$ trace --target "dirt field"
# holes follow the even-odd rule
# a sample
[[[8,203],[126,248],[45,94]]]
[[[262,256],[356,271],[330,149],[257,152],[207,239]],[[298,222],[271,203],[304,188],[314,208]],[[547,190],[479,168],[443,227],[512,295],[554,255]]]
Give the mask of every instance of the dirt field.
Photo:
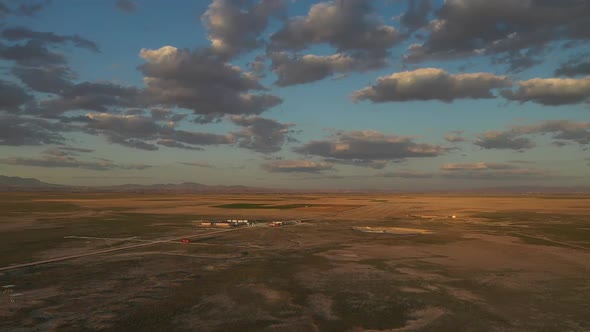
[[[515,196],[401,195],[201,195],[0,193],[0,331],[77,331],[81,330],[214,331],[590,331],[590,196],[577,195]],[[225,230],[196,227],[201,219],[248,219],[256,222],[256,226]],[[269,221],[302,220],[296,225],[267,227]]]

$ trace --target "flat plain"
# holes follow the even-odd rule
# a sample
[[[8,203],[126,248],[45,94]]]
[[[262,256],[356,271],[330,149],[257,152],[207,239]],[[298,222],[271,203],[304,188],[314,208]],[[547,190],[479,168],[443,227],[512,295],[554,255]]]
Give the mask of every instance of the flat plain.
[[[590,331],[590,195],[512,195],[342,194],[277,194],[219,195],[96,193],[2,193],[0,199],[0,331],[54,330],[59,331],[99,330],[192,331]],[[257,226],[225,229],[198,227],[201,220],[250,219]],[[300,224],[269,228],[268,221],[301,220]]]

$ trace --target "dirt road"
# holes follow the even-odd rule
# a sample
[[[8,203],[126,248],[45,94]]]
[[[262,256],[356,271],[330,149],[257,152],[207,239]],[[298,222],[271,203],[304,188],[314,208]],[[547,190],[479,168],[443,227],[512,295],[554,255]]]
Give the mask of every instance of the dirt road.
[[[201,237],[206,237],[211,235],[239,230],[244,228],[235,228],[233,229],[229,229],[216,231],[205,233],[200,233],[196,235],[171,238],[132,245],[101,250],[99,250],[82,254],[73,255],[26,263],[13,265],[0,268],[0,272],[26,267],[47,264],[84,257],[119,251],[132,249],[170,242],[171,241],[179,241],[184,238],[193,239]]]
[[[66,256],[55,258],[8,266],[4,267],[0,267],[0,272],[12,270],[26,267],[35,266],[52,263],[68,260],[90,256],[138,248],[171,242],[176,242],[185,238],[189,239],[193,239],[201,237],[207,237],[212,235],[244,229],[248,229],[249,228],[235,228],[216,231],[205,233],[201,233],[194,235],[184,236],[146,242],[137,244],[100,250],[81,254]],[[302,221],[320,220],[337,215],[349,212],[360,208],[354,208],[348,210],[332,213],[312,219],[302,219]],[[137,240],[132,237],[126,240]]]

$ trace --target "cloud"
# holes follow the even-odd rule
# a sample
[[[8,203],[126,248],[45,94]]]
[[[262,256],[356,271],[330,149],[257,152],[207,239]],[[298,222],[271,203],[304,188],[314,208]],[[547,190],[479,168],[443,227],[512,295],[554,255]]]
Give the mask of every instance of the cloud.
[[[360,131],[340,132],[329,139],[323,140],[314,140],[293,149],[296,153],[319,156],[349,162],[352,160],[401,160],[407,158],[434,157],[444,154],[449,151],[448,147],[415,142],[413,138],[393,135],[388,135],[375,131],[366,130],[368,131]]]
[[[22,16],[27,16],[31,17],[35,15],[40,11],[46,6],[51,3],[51,0],[47,0],[36,2],[21,0],[18,7],[12,9],[2,2],[0,2],[0,18],[3,18],[11,14]]]
[[[514,91],[510,90],[506,90],[502,91],[502,96],[509,100],[516,101],[523,103],[528,101],[544,105],[551,106],[567,105],[571,104],[586,103],[590,102],[590,76],[578,79],[568,78],[536,78],[518,82],[518,89]]]
[[[248,67],[250,70],[250,74],[257,78],[264,78],[266,75],[265,70],[266,66],[265,61],[265,57],[262,55],[257,55],[254,60],[248,63]]]
[[[249,91],[261,91],[266,90],[253,75],[245,75],[239,67],[227,64],[205,50],[193,52],[168,46],[155,50],[141,49],[140,56],[147,62],[138,68],[145,76],[146,93],[152,98],[154,103],[158,103],[168,107],[178,107],[192,110],[195,114],[204,116],[210,121],[221,117],[226,114],[259,114],[281,103],[281,98],[268,94],[253,93]]]
[[[276,161],[268,162],[262,165],[262,168],[270,172],[279,173],[319,173],[323,171],[330,170],[334,167],[331,164],[323,162],[317,162],[305,160],[278,160]]]
[[[483,171],[479,170],[464,170],[445,172],[441,173],[441,176],[445,178],[457,179],[488,180],[518,180],[541,179],[545,179],[554,176],[551,172],[531,168],[526,169],[512,169],[490,170]]]
[[[0,18],[3,18],[9,15],[12,11],[11,9],[2,2],[0,2]]]
[[[267,50],[272,62],[272,69],[277,74],[278,78],[275,84],[279,86],[286,86],[307,83],[323,79],[338,73],[344,74],[355,71],[363,71],[382,68],[389,64],[389,49],[405,37],[392,26],[385,25],[381,19],[375,14],[370,2],[366,0],[339,0],[331,2],[324,2],[313,5],[306,16],[291,18],[285,21],[283,28],[271,35],[271,42]],[[296,52],[316,44],[327,44],[335,48],[337,53],[330,55],[318,55],[308,54],[303,56],[284,51]]]
[[[173,112],[172,110],[168,109],[153,108],[149,111],[153,120],[160,121],[166,121],[170,125],[174,125],[178,122],[184,120],[187,116],[187,114],[177,113]],[[135,114],[136,115],[140,115],[144,113],[142,111]],[[126,113],[129,115],[135,115],[132,113]]]
[[[453,163],[445,164],[440,167],[441,171],[440,176],[445,178],[462,179],[498,180],[516,180],[539,179],[554,176],[553,172],[531,168],[524,168],[518,165],[508,163],[480,162],[474,163]]]
[[[553,141],[551,144],[554,146],[559,147],[563,147],[569,145],[570,145],[570,143],[561,141]]]
[[[280,151],[285,142],[290,140],[290,128],[295,125],[291,123],[283,123],[270,119],[254,116],[247,117],[243,116],[231,116],[230,119],[233,123],[243,128],[241,131],[234,133],[239,147],[249,149],[263,153],[268,153]]]
[[[588,39],[590,35],[588,16],[590,12],[590,4],[586,1],[524,1],[502,0],[493,1],[479,0],[447,0],[436,12],[436,17],[428,24],[426,40],[421,44],[411,46],[404,59],[409,62],[416,62],[437,59],[454,59],[467,56],[487,55],[500,56],[500,60],[511,65],[511,60],[522,61],[525,56],[530,57],[543,54],[551,42],[564,39],[575,40]]]
[[[21,106],[22,105],[32,100],[33,100],[33,96],[29,94],[21,87],[8,81],[0,80],[0,112],[4,111],[5,112],[15,113],[19,111]]]
[[[64,65],[66,61],[65,57],[61,54],[49,51],[42,42],[35,40],[29,40],[25,45],[18,44],[10,46],[7,46],[0,44],[0,59],[14,61],[18,64],[23,66],[38,67],[42,67],[58,65]]]
[[[369,1],[363,0],[338,0],[333,2],[324,2],[313,5],[306,16],[290,18],[280,30],[271,35],[271,47],[276,50],[298,50],[306,48],[313,44],[325,43],[331,45],[339,52],[361,52],[382,58],[394,44],[402,40],[402,34],[392,26],[387,26],[374,13]]]
[[[86,49],[95,52],[100,52],[98,45],[94,42],[78,35],[59,35],[52,32],[43,32],[31,30],[25,27],[16,27],[14,28],[9,28],[2,31],[2,37],[8,40],[12,41],[25,40],[29,39],[41,43],[63,44],[70,43],[77,47]]]
[[[214,0],[209,6],[207,11],[203,14],[202,19],[203,23],[209,32],[209,38],[211,42],[211,50],[225,58],[230,58],[244,52],[260,47],[264,42],[258,37],[266,29],[270,17],[275,16],[281,16],[285,8],[285,1],[281,0],[262,0],[252,4],[252,1],[218,0]]]
[[[330,163],[336,163],[344,165],[356,166],[361,167],[367,167],[375,169],[382,169],[386,167],[389,161],[385,160],[366,160],[358,159],[344,160],[331,158],[327,158],[323,161]]]
[[[102,112],[107,112],[115,110],[121,107],[138,107],[145,106],[147,102],[142,90],[131,86],[124,86],[109,82],[99,82],[97,83],[86,82],[69,86],[65,85],[57,98],[41,100],[39,103],[38,108],[34,111],[45,116],[55,116],[70,111],[77,111],[82,110]]]
[[[458,143],[467,142],[467,138],[461,136],[463,133],[462,129],[458,131],[454,131],[453,133],[446,135],[445,134],[445,139],[447,142],[454,143]]]
[[[487,73],[450,74],[441,69],[433,68],[423,68],[418,70],[395,73],[389,76],[380,77],[374,85],[357,91],[352,94],[351,99],[356,102],[364,100],[369,100],[376,103],[421,100],[439,100],[445,102],[450,102],[456,99],[485,99],[496,98],[491,90],[512,85],[511,81],[505,76],[499,76]]]
[[[206,162],[179,162],[179,163],[184,165],[197,167],[206,168],[211,168],[213,167],[210,163]]]
[[[588,53],[574,58],[560,65],[555,71],[555,76],[567,76],[571,77],[575,76],[590,75],[590,53]]]
[[[19,157],[0,159],[0,163],[12,165],[28,166],[52,168],[74,168],[94,170],[103,171],[116,169],[133,170],[144,170],[153,166],[142,164],[116,164],[106,160],[88,161],[80,160],[70,156],[65,155],[61,156],[53,155],[46,155],[39,158],[23,158]]]
[[[62,144],[65,139],[61,133],[72,130],[67,125],[59,123],[38,119],[28,118],[10,115],[2,115],[0,112],[0,145],[19,146],[53,144]]]
[[[433,9],[432,5],[431,0],[408,0],[408,10],[402,15],[400,20],[401,24],[410,29],[410,30],[414,30],[426,26],[428,23],[428,15],[431,11]]]
[[[45,154],[56,157],[63,157],[73,155],[73,153],[71,152],[62,150],[58,148],[53,148],[55,149],[49,149],[44,152]]]
[[[159,139],[156,143],[159,145],[175,148],[190,150],[198,151],[202,151],[203,149],[204,148],[192,146],[180,143],[177,141],[173,139]]]
[[[338,73],[344,74],[354,71],[362,71],[386,67],[389,62],[389,49],[405,37],[392,26],[385,25],[376,14],[368,1],[360,0],[324,2],[313,5],[306,16],[294,17],[285,21],[285,25],[278,31],[271,35],[271,42],[267,52],[272,61],[272,68],[278,77],[275,83],[279,86],[286,86],[317,81]],[[316,44],[327,44],[335,48],[337,53],[332,55],[317,55],[309,54],[301,56],[297,54],[290,54],[284,51],[296,52]]]
[[[276,85],[281,87],[299,84],[307,83],[323,79],[336,73],[346,73],[356,70],[360,70],[363,66],[367,67],[361,60],[340,53],[328,56],[319,56],[310,54],[302,56],[290,56],[284,52],[271,53],[272,65],[272,70],[277,76]]]
[[[155,120],[157,120],[161,121],[166,120],[172,115],[172,111],[168,109],[154,109],[150,110],[151,117]]]
[[[518,160],[509,160],[508,162],[515,164],[532,164],[536,163],[534,161],[526,160],[520,160],[516,159]]]
[[[137,5],[134,1],[130,0],[117,0],[115,4],[116,8],[121,11],[126,12],[133,12],[137,10]]]
[[[445,171],[463,171],[468,170],[472,171],[483,170],[498,170],[517,169],[518,167],[514,165],[503,163],[491,163],[479,162],[477,163],[451,163],[442,165],[441,169]]]
[[[474,144],[482,148],[487,149],[508,149],[520,151],[533,148],[535,145],[529,138],[519,137],[519,133],[511,131],[488,131],[483,134],[477,136],[479,137],[474,141]]]
[[[101,134],[105,136],[109,142],[144,150],[158,150],[157,146],[146,141],[162,138],[164,132],[169,133],[171,129],[160,125],[151,119],[143,116],[131,115],[120,116],[103,113],[90,113],[86,115],[87,123],[85,128],[88,133],[93,134]]]
[[[437,175],[433,173],[414,171],[397,171],[395,172],[389,172],[377,175],[381,177],[392,178],[399,178],[418,179],[431,178]]]
[[[178,130],[173,127],[159,124],[153,119],[148,117],[137,115],[114,115],[106,113],[90,113],[85,116],[84,120],[86,124],[83,130],[90,134],[99,134],[105,136],[109,142],[144,150],[158,150],[156,143],[164,146],[191,149],[200,149],[194,146],[229,144],[233,144],[235,140],[234,136],[199,132],[194,132],[183,130]]]
[[[138,176],[134,175],[124,176],[114,176],[108,175],[110,176],[103,175],[99,175],[101,176],[73,176],[70,178],[75,179],[99,179],[104,181],[105,180],[109,179],[109,180],[113,179],[122,180],[127,180],[134,179],[132,180],[143,179],[150,179],[153,177],[147,176]]]
[[[585,145],[590,144],[590,122],[576,122],[565,120],[546,120],[535,125],[525,126],[516,126],[511,130],[524,134],[552,134],[552,138],[576,143],[580,145]]]
[[[231,135],[225,135],[209,133],[199,132],[195,132],[183,130],[174,130],[170,129],[169,132],[165,131],[163,132],[169,137],[183,143],[194,145],[216,145],[231,144],[235,143],[235,138]]]
[[[62,94],[73,87],[71,80],[76,77],[67,66],[48,66],[36,68],[26,67],[19,67],[21,66],[12,68],[11,72],[30,88],[34,91],[57,94]]]
[[[507,65],[507,72],[514,74],[517,74],[523,71],[540,64],[544,62],[542,56],[544,52],[543,52],[542,48],[536,47],[537,48],[532,48],[525,51],[521,51],[517,52],[515,51],[504,53],[497,55],[491,57],[491,64],[495,66],[496,65]]]
[[[512,126],[510,129],[503,131],[490,131],[479,135],[474,144],[486,149],[504,149],[523,150],[533,148],[535,145],[529,137],[533,135],[551,135],[552,139],[560,140],[557,145],[562,146],[566,143],[575,143],[581,145],[586,145],[590,144],[590,122],[577,122],[565,120],[547,120],[531,125]]]
[[[94,149],[82,148],[77,147],[73,147],[63,146],[56,149],[71,155],[77,155],[80,153],[90,153],[95,151]]]
[[[383,177],[415,179],[444,178],[442,179],[476,180],[523,180],[542,179],[551,176],[556,176],[552,172],[531,168],[522,168],[516,165],[504,163],[498,163],[479,162],[475,163],[455,163],[445,164],[440,167],[440,172],[436,173],[406,170],[404,171],[390,172],[377,175]]]
[[[122,135],[114,135],[110,133],[106,135],[109,142],[117,144],[131,148],[149,151],[154,151],[159,150],[158,146],[154,144],[138,139],[134,138],[129,138]]]
[[[477,180],[521,180],[540,179],[554,175],[550,172],[533,168],[522,168],[510,164],[477,162],[479,163],[461,164],[446,164],[441,167],[441,172],[436,173],[406,170],[402,171],[390,172],[379,174],[376,176],[391,178],[422,179],[439,178],[454,179]]]
[[[145,110],[143,109],[129,109],[124,112],[125,115],[143,115],[145,114]]]
[[[44,9],[44,7],[51,3],[51,0],[47,0],[43,1],[28,3],[22,3],[16,8],[15,13],[18,15],[31,17],[35,15],[39,12]]]

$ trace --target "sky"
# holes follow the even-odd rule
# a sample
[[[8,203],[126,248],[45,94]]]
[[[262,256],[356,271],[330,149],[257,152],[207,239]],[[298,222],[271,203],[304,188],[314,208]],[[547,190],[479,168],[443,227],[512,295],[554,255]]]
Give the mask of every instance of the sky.
[[[444,190],[514,186],[590,186],[590,0],[347,0],[325,1],[283,0],[144,1],[136,0],[0,0],[0,175],[36,178],[49,183],[90,186],[133,183],[142,184],[194,182],[210,185],[239,185],[276,188],[310,189]]]

